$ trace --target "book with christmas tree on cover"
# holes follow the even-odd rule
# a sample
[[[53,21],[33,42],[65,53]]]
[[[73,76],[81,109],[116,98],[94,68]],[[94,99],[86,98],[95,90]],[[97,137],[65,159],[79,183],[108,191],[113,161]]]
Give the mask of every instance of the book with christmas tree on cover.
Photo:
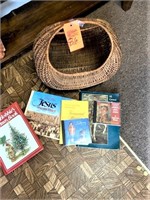
[[[62,100],[66,100],[69,99],[69,98],[61,96],[55,95],[48,93],[32,90],[31,94],[29,99],[24,113],[27,118],[32,126],[36,134],[46,137],[54,139],[59,140],[60,134],[60,118],[61,102]]]
[[[90,127],[89,118],[82,118],[80,119],[74,119],[66,120],[62,120],[62,124],[63,140],[63,144],[66,145],[86,145],[92,142],[91,135]]]
[[[16,101],[0,113],[0,164],[5,174],[8,174],[17,168],[31,158],[41,151],[43,150],[43,146],[40,140],[36,134],[35,133],[27,119],[21,109],[18,103]]]
[[[61,121],[65,120],[76,119],[87,118],[89,117],[89,113],[88,106],[89,108],[88,104],[89,105],[88,101],[71,100],[62,100],[61,109]],[[60,139],[59,143],[62,144],[63,144],[63,136],[62,127],[61,125],[60,132]]]

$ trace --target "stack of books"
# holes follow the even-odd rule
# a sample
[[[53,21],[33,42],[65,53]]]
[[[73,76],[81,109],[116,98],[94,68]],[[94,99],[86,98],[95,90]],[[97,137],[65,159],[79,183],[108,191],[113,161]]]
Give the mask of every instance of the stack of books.
[[[83,145],[81,146],[83,147],[97,148],[114,149],[119,149],[120,147],[120,137],[121,117],[121,110],[120,97],[119,93],[110,93],[96,92],[80,91],[80,100],[85,101],[89,100],[89,113],[90,125],[91,131],[92,143],[89,143],[87,146]]]
[[[116,149],[120,148],[120,139],[121,116],[120,95],[117,93],[109,93],[97,92],[79,91],[79,100],[72,99],[65,97],[33,90],[31,94],[24,113],[22,111],[17,102],[14,103],[0,113],[0,164],[3,169],[5,174],[7,174],[11,172],[28,160],[44,149],[42,144],[38,135],[56,140],[58,140],[60,145],[75,145],[78,147],[93,148]]]
[[[32,91],[25,111],[26,116],[30,122],[36,134],[54,139],[59,140],[59,144],[68,145],[76,145],[81,147],[100,148],[115,149],[119,149],[120,145],[120,141],[119,138],[120,134],[121,118],[121,112],[120,97],[119,93],[109,93],[99,92],[79,91],[79,100],[71,99],[64,97],[56,95],[41,92],[37,91]]]

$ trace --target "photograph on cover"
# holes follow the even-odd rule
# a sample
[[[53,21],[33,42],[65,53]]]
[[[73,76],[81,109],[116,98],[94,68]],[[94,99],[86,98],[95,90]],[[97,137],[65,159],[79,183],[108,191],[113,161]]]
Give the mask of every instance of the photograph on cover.
[[[82,100],[95,101],[102,101],[107,102],[108,100],[108,95],[100,94],[96,94],[92,93],[94,94],[88,93],[82,93]]]
[[[106,124],[97,123],[93,123],[92,139],[93,144],[94,143],[103,144],[107,144],[108,142],[108,129]]]
[[[39,121],[33,121],[31,120],[29,121],[36,134],[39,135],[47,137],[54,139],[57,139],[58,141],[59,137],[59,131],[60,127],[59,124],[55,125],[57,124],[50,125],[52,124],[48,124],[44,123],[46,124],[42,123],[37,122]]]
[[[60,120],[59,116],[56,116],[44,114],[38,113],[32,111],[28,111],[27,110],[26,115],[32,127],[37,135],[39,135],[47,137],[54,139],[59,139]]]
[[[67,145],[85,144],[88,144],[92,142],[91,137],[90,126],[88,117],[84,119],[79,119],[65,120],[63,121],[63,125],[64,139],[66,140],[63,142]]]
[[[108,103],[97,102],[97,106],[96,117],[96,122],[110,124],[111,122],[111,105],[112,104]]]
[[[8,123],[1,127],[0,147],[0,155],[2,159],[5,164],[6,168],[8,169],[23,159],[30,154],[39,147],[38,146],[38,145],[30,131],[24,122],[24,121],[20,115],[18,115],[18,116],[14,118]]]

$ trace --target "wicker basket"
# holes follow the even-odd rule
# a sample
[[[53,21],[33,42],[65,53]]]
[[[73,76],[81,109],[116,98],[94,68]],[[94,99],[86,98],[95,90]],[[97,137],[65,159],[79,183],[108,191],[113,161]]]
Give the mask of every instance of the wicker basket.
[[[84,28],[81,28],[82,35],[84,44],[84,48],[70,53],[68,46],[64,33],[62,31],[63,25],[68,21],[63,21],[49,26],[45,28],[40,32],[35,40],[33,48],[34,58],[36,70],[39,77],[42,81],[46,85],[51,88],[59,90],[70,90],[81,89],[93,86],[101,83],[109,79],[116,73],[120,66],[121,62],[121,51],[118,42],[117,38],[111,27],[109,23],[103,20],[97,19],[91,19],[81,18],[76,20],[84,22]]]

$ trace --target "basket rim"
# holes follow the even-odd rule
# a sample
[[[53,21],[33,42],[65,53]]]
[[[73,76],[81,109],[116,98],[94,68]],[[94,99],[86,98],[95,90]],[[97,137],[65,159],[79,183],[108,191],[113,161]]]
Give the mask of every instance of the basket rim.
[[[55,68],[53,66],[50,61],[49,54],[50,52],[49,51],[51,43],[53,39],[56,35],[57,34],[58,34],[63,27],[64,24],[68,22],[70,22],[70,20],[65,20],[67,21],[59,22],[60,26],[58,29],[57,28],[49,39],[49,43],[48,43],[46,51],[49,52],[45,55],[47,55],[47,62],[50,64],[54,71],[61,75],[68,77],[72,77],[73,75],[78,76],[82,76],[86,74],[88,74],[92,72],[96,72],[99,71],[99,66],[97,66],[97,68],[93,70],[90,70],[86,72],[86,71],[73,74],[71,73],[72,74],[64,73],[59,71]],[[112,55],[114,48],[114,44],[113,40],[112,35],[105,26],[101,25],[103,24],[96,23],[97,21],[102,22],[104,22],[104,20],[90,20],[86,18],[80,18],[76,19],[73,20],[75,20],[84,21],[85,23],[97,25],[104,29],[107,34],[108,34],[111,44],[111,49],[109,55],[103,64],[100,67],[101,69],[104,68],[105,64],[106,61],[107,63],[107,59],[108,61]],[[84,29],[83,31],[86,30],[88,29]]]
[[[35,39],[33,47],[33,54],[37,73],[40,78],[46,85],[55,89],[61,90],[80,89],[93,86],[101,83],[106,81],[114,75],[120,67],[122,54],[119,44],[118,39],[110,24],[106,21],[102,19],[76,18],[73,20],[78,20],[84,23],[89,24],[93,24],[98,26],[102,28],[107,34],[109,38],[111,44],[111,48],[108,56],[103,64],[99,66],[95,69],[87,71],[74,73],[64,73],[57,70],[57,68],[53,67],[52,63],[51,63],[49,55],[50,51],[50,46],[53,39],[60,31],[63,27],[64,24],[70,22],[70,20],[55,23],[44,28]]]

